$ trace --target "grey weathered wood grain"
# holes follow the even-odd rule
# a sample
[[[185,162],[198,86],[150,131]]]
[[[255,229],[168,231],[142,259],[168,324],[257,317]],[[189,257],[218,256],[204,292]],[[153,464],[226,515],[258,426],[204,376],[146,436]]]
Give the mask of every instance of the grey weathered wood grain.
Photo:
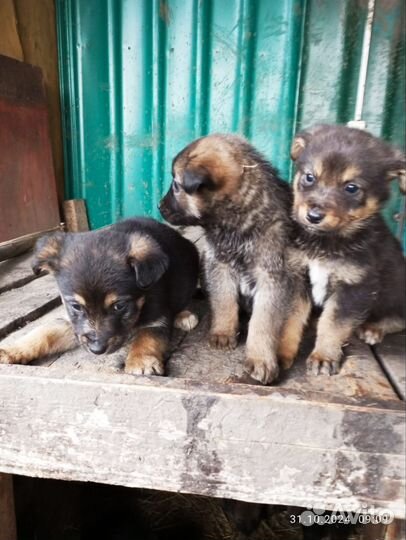
[[[51,309],[60,304],[59,292],[53,277],[49,275],[42,277],[19,288],[10,290],[0,295],[0,339],[4,337],[9,333],[27,322],[39,317]]]
[[[304,346],[301,356],[290,370],[282,372],[276,387],[324,397],[325,401],[364,403],[374,404],[398,399],[396,394],[381,369],[369,347],[355,339],[351,346],[347,348],[345,360],[339,375],[332,377],[323,376],[317,377],[306,375],[305,360],[310,344]],[[217,383],[233,383],[243,376],[244,350],[243,344],[231,352],[214,350],[208,346],[207,340],[208,324],[207,306],[205,302],[195,302],[194,309],[201,319],[199,325],[190,335],[176,331],[172,342],[172,353],[166,367],[166,372],[169,377],[190,379],[210,384]],[[31,365],[48,366],[52,372],[61,373],[65,376],[70,376],[77,371],[83,373],[102,372],[108,374],[121,373],[127,352],[126,347],[111,355],[98,356],[79,348],[64,354],[37,361]],[[3,343],[11,343],[32,329],[50,320],[64,316],[64,308],[61,307],[11,334]]]
[[[32,253],[30,252],[20,256],[0,262],[0,293],[13,288],[20,287],[25,284],[36,279],[36,277],[31,269]]]
[[[242,385],[219,385],[214,390],[195,383],[191,392],[186,380],[155,378],[151,380],[116,374],[78,374],[74,377],[58,378],[42,367],[0,366],[0,470],[34,476],[91,481],[232,498],[256,502],[333,508],[340,504],[348,510],[355,510],[362,504],[372,505],[377,509],[389,509],[399,517],[404,517],[404,472],[405,414],[403,410],[330,404],[308,401],[294,391],[283,392],[277,388],[259,389]],[[26,369],[36,372],[27,381]]]
[[[391,334],[386,336],[383,342],[375,346],[375,351],[378,356],[392,383],[401,397],[405,400],[406,386],[406,332],[401,333]]]
[[[358,401],[378,399],[396,399],[396,395],[391,385],[386,378],[368,346],[354,338],[345,351],[344,360],[339,374],[333,377],[323,376],[315,377],[306,373],[305,359],[310,351],[313,342],[310,335],[308,339],[304,344],[300,356],[291,369],[286,371],[282,371],[279,380],[275,383],[280,387],[315,392],[324,392],[330,396],[346,396]],[[207,312],[207,305],[203,302],[196,302],[194,306],[198,313],[201,320],[197,329],[188,335],[170,358],[168,366],[168,371],[172,377],[183,377],[213,382],[231,382],[242,377],[245,354],[244,344],[240,344],[235,351],[215,351],[208,344],[209,318]]]

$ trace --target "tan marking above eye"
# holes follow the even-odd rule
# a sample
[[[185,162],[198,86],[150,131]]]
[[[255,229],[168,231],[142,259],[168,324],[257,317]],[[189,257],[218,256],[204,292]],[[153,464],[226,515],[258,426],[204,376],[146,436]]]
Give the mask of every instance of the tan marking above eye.
[[[111,293],[107,293],[104,300],[104,307],[107,308],[111,307],[117,300],[118,298],[117,294],[113,292],[109,292]]]
[[[343,183],[348,182],[354,180],[360,176],[361,172],[361,171],[358,167],[354,165],[349,165],[344,171],[341,176],[341,179]]]
[[[148,238],[137,233],[133,233],[130,240],[130,245],[129,256],[139,260],[143,260],[149,256],[153,250],[151,242]]]
[[[313,174],[316,178],[320,178],[322,176],[323,172],[323,163],[321,160],[317,159],[315,159],[312,164],[313,166],[313,172],[311,173],[308,174]]]
[[[74,293],[73,297],[80,305],[85,306],[86,306],[86,301],[83,296],[80,295],[76,293]]]

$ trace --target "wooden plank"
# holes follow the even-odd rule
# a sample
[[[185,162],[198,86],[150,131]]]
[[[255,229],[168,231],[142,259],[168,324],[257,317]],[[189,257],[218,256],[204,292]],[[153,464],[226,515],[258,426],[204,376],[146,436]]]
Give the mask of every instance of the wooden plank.
[[[72,232],[84,232],[89,230],[89,227],[85,202],[83,199],[74,199],[68,200],[63,202],[64,218],[67,231]]]
[[[34,245],[38,238],[45,234],[61,230],[61,225],[57,226],[47,230],[43,230],[32,233],[0,243],[0,262],[9,259],[14,258],[20,255],[29,251]]]
[[[282,373],[275,385],[281,390],[305,393],[325,402],[348,403],[385,406],[385,402],[392,402],[398,398],[390,383],[386,378],[370,349],[362,343],[355,340],[346,352],[346,358],[339,375],[332,377],[322,376],[316,377],[306,375],[305,359],[310,344],[304,347],[301,355],[291,370]],[[173,337],[170,357],[166,367],[166,372],[169,377],[185,379],[207,383],[209,385],[220,383],[229,384],[243,380],[244,346],[240,345],[234,352],[212,350],[207,343],[208,322],[207,305],[204,301],[198,301],[193,307],[201,319],[198,328],[189,334],[176,331]],[[90,375],[95,372],[110,374],[122,373],[127,350],[125,347],[114,354],[97,356],[81,348],[56,356],[36,361],[33,365],[47,366],[56,373],[63,371],[62,377],[72,376],[76,371]],[[64,309],[60,308],[46,316],[31,323],[9,337],[7,341],[12,342],[43,322],[64,316]]]
[[[354,511],[367,503],[373,513],[387,508],[398,517],[404,517],[403,491],[405,486],[405,411],[310,401],[298,393],[281,389],[229,384],[210,387],[194,382],[156,377],[150,379],[114,374],[95,373],[91,376],[81,373],[63,379],[44,367],[0,366],[0,470],[11,473],[62,479],[90,481],[230,498],[261,503],[309,506],[333,509],[338,506]],[[27,379],[27,369],[35,373]]]
[[[9,333],[28,322],[34,320],[61,303],[57,286],[53,276],[48,275],[42,277],[19,288],[10,290],[4,293],[0,297],[0,339],[4,338]]]
[[[374,347],[375,351],[379,358],[383,367],[399,395],[403,400],[405,399],[406,383],[406,333],[404,332],[386,336],[383,342]]]
[[[0,162],[0,213],[2,217],[0,221],[0,242],[56,227],[60,222],[52,157],[52,152],[49,131],[49,122],[41,69],[4,56],[0,56],[0,146],[2,150],[2,158]]]
[[[15,514],[14,504],[13,487],[12,476],[7,474],[0,474],[0,540],[17,540],[17,536]]]
[[[36,279],[36,277],[31,269],[32,253],[30,252],[17,257],[0,262],[0,293],[2,293],[13,288],[18,288]]]
[[[353,399],[358,403],[364,400],[374,400],[397,399],[396,394],[381,369],[369,347],[354,338],[345,351],[345,359],[339,374],[333,377],[323,376],[315,377],[306,373],[305,359],[310,351],[313,340],[310,335],[308,339],[304,344],[300,356],[291,369],[286,371],[282,371],[279,379],[276,383],[278,387],[315,392],[323,392],[331,396],[345,396]],[[235,351],[215,351],[208,344],[209,319],[206,302],[196,302],[194,308],[199,315],[200,323],[196,330],[186,336],[184,340],[169,360],[168,371],[172,377],[183,377],[211,382],[229,382],[236,381],[243,377],[243,369],[245,354],[245,348],[241,343]]]

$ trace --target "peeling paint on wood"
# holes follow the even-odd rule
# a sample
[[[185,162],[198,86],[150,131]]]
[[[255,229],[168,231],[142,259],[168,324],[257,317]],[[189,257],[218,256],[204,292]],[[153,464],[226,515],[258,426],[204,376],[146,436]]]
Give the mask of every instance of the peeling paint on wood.
[[[150,385],[138,384],[136,378],[118,375],[108,377],[110,382],[90,382],[85,374],[70,378],[43,376],[48,368],[31,368],[35,373],[27,380],[20,366],[0,366],[0,470],[33,476],[92,481],[165,490],[205,494],[255,502],[333,508],[338,504],[349,510],[355,510],[363,504],[389,510],[403,518],[405,411],[376,409],[372,407],[343,407],[312,401],[294,399],[294,395],[281,395],[275,388],[262,398],[245,393],[242,384],[231,394],[217,393],[197,386],[192,392],[176,380],[169,389],[156,378]],[[383,426],[374,436],[362,441],[357,439],[361,426]]]

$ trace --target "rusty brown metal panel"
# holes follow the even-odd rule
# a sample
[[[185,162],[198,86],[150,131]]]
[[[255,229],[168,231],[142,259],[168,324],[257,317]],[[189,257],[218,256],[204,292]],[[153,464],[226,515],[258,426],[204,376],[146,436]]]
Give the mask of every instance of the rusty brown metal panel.
[[[1,151],[0,168],[0,242],[58,226],[60,220],[58,206],[49,130],[49,122],[42,76],[40,68],[0,55],[0,147]]]

